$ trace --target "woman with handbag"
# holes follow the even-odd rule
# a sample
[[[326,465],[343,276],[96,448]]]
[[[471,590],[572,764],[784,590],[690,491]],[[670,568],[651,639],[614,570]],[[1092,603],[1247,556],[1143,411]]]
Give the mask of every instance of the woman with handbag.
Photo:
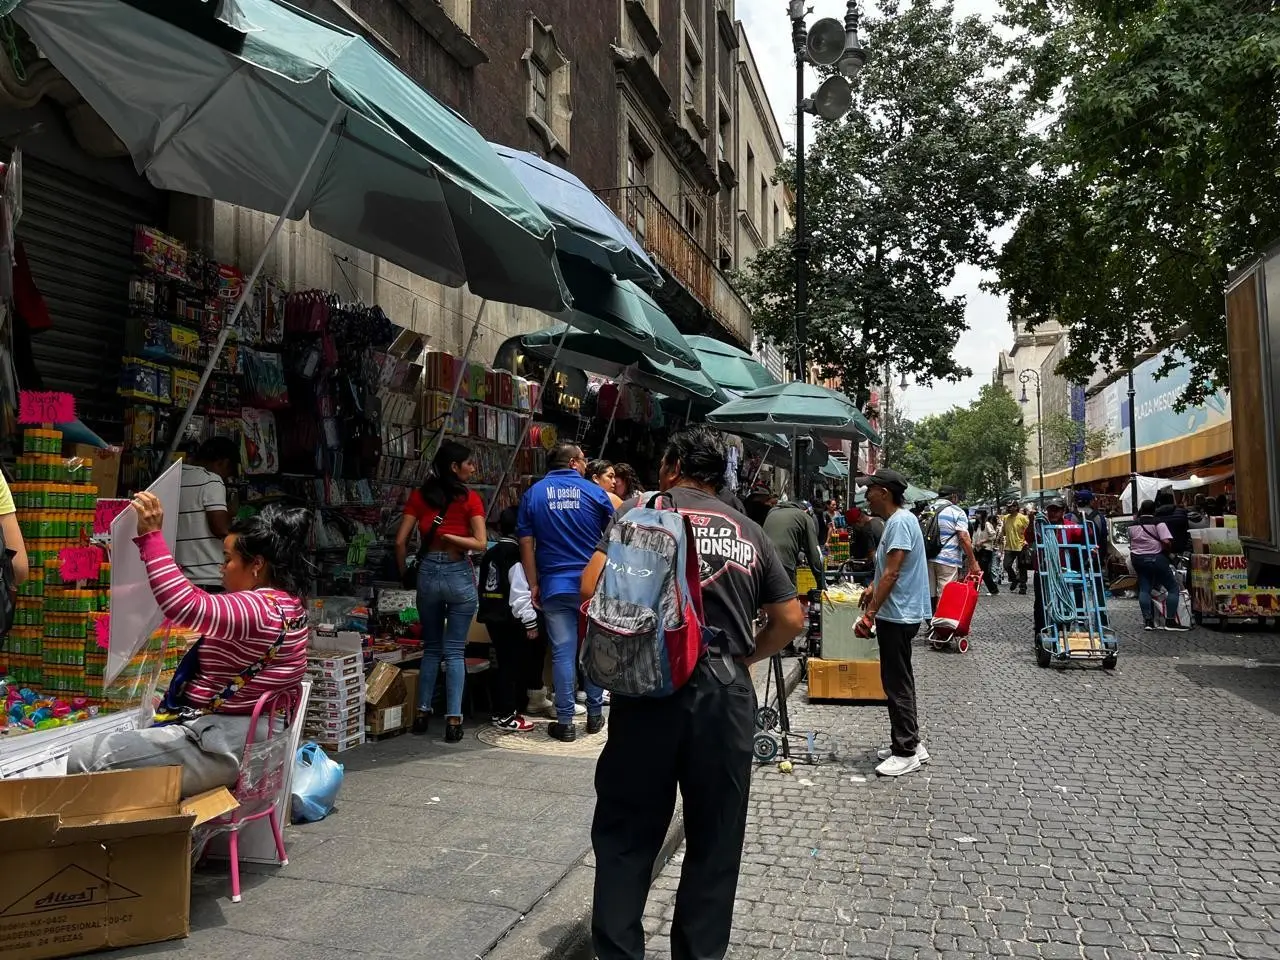
[[[1144,622],[1144,630],[1155,630],[1152,591],[1153,586],[1163,587],[1167,594],[1164,630],[1171,632],[1186,632],[1188,628],[1177,623],[1180,589],[1168,557],[1174,544],[1169,528],[1156,517],[1154,501],[1143,501],[1133,524],[1128,529],[1131,557],[1138,580],[1139,603]]]
[[[462,698],[466,675],[464,656],[468,632],[478,609],[478,591],[469,552],[487,549],[485,509],[480,497],[466,485],[476,471],[469,448],[454,441],[445,441],[434,459],[431,475],[408,499],[396,540],[396,557],[403,579],[416,585],[424,654],[419,677],[417,710],[412,730],[417,735],[426,731],[441,662],[444,666],[446,706],[445,742],[454,743],[462,741]],[[416,567],[407,562],[408,542],[416,527],[421,539]]]
[[[163,507],[157,497],[143,491],[133,500],[138,532],[134,541],[144,562],[155,599],[164,615],[177,626],[201,632],[201,638],[185,655],[150,728],[100,735],[74,745],[68,757],[69,773],[175,765],[183,767],[182,792],[184,797],[236,783],[252,712],[263,693],[300,689],[305,672],[309,627],[303,596],[309,576],[308,548],[312,516],[309,510],[269,506],[256,516],[235,521],[223,544],[223,594],[211,595],[193,585],[179,569],[162,536]]]

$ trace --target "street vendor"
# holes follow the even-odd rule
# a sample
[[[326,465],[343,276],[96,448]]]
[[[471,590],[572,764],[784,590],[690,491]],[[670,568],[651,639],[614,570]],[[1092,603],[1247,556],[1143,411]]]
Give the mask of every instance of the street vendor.
[[[269,506],[257,515],[236,521],[223,542],[222,584],[226,593],[214,596],[196,587],[178,568],[161,533],[163,508],[158,498],[143,491],[133,501],[138,531],[135,541],[144,562],[153,594],[163,614],[179,627],[200,631],[202,639],[185,654],[151,728],[99,735],[74,745],[68,758],[69,773],[157,766],[181,766],[183,797],[236,783],[252,712],[262,694],[299,689],[304,675],[309,631],[303,595],[308,578],[306,557],[311,521],[310,511]]]

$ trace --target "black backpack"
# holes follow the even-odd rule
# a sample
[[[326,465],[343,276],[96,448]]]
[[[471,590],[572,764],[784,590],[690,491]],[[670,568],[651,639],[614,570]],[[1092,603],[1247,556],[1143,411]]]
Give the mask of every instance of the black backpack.
[[[947,539],[947,543],[943,542],[940,532],[940,515],[943,509],[948,508],[942,508],[934,512],[928,519],[924,527],[925,554],[928,560],[933,560],[937,558],[947,544],[956,537],[955,533]]]

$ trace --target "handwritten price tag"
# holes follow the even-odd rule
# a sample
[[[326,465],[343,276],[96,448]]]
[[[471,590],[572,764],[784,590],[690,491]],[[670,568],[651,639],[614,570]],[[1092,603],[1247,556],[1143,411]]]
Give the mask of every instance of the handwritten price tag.
[[[97,646],[104,650],[109,648],[110,632],[110,618],[109,614],[104,614],[96,619],[95,624],[95,635]]]
[[[25,424],[66,423],[75,421],[75,399],[70,393],[57,392],[19,391],[19,422]]]
[[[130,501],[126,499],[100,499],[96,502],[93,531],[95,536],[109,535],[111,524],[117,516],[130,506]]]
[[[70,582],[97,578],[103,561],[103,552],[97,547],[65,548],[59,552],[60,576],[64,582]]]

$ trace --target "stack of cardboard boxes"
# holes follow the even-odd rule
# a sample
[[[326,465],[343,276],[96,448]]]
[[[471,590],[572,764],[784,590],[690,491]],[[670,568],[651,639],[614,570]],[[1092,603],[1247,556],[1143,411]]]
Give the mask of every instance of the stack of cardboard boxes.
[[[416,692],[418,670],[403,671],[389,663],[378,663],[369,674],[365,696],[365,733],[368,738],[381,738],[401,733],[411,726]]]
[[[307,672],[312,684],[303,733],[331,753],[340,753],[364,742],[364,709],[366,689],[359,633],[339,633],[334,636],[317,635],[308,657]]]

